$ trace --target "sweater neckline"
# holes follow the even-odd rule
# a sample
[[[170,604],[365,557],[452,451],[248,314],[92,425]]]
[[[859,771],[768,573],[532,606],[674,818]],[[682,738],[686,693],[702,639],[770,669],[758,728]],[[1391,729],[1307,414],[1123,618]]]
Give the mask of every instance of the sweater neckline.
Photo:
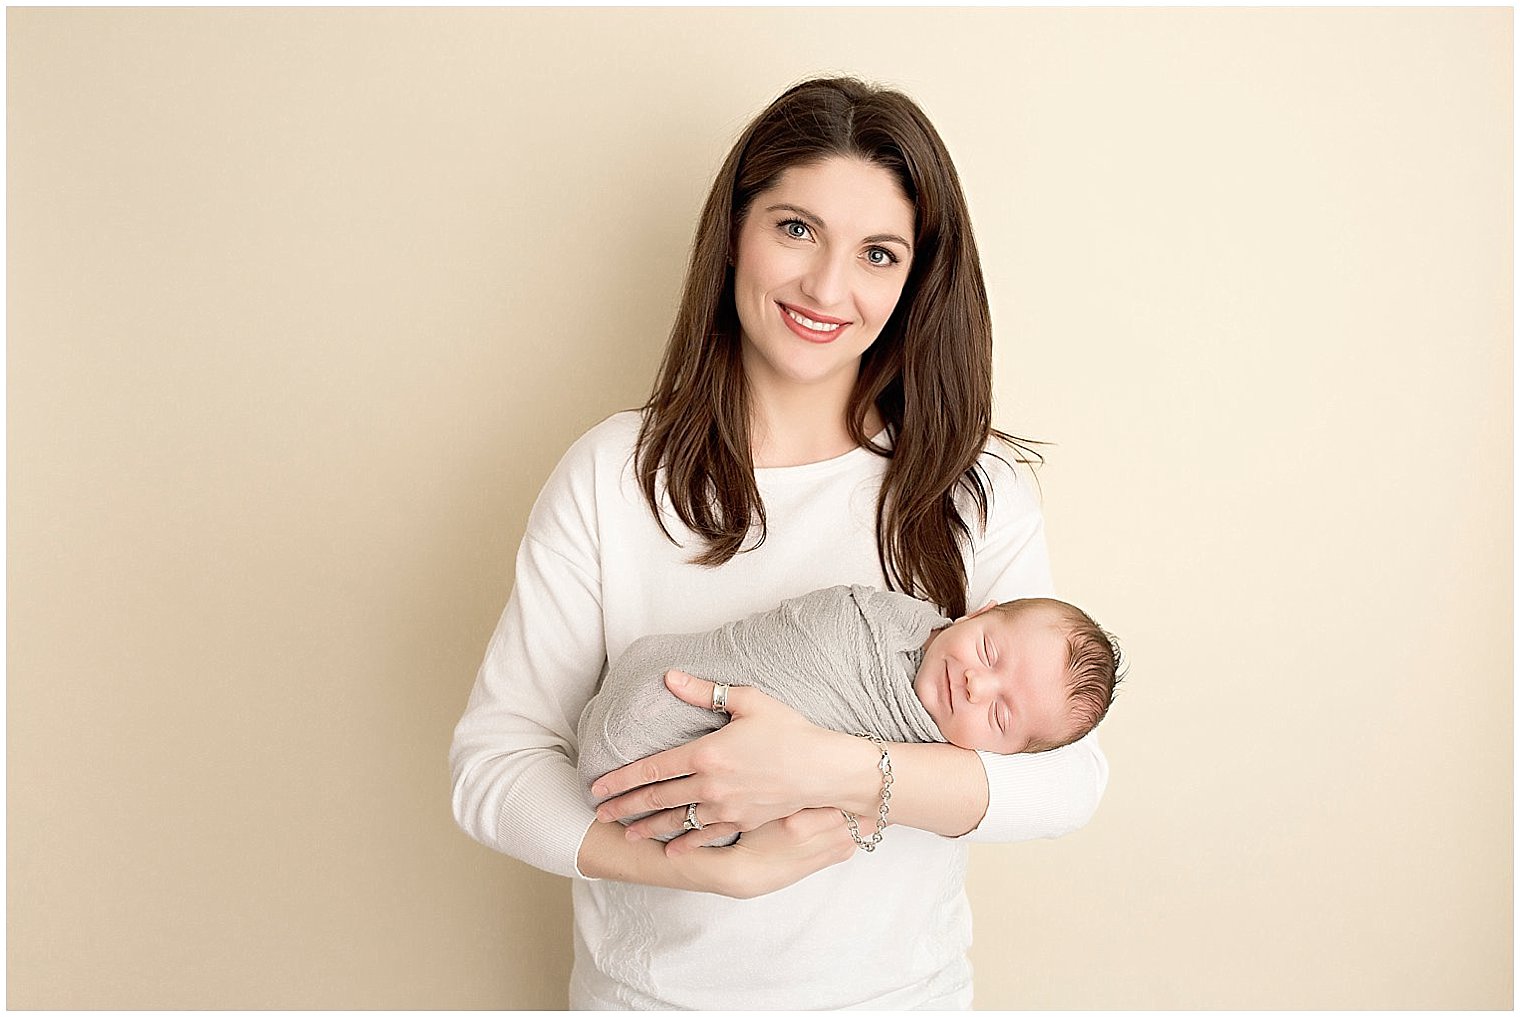
[[[832,472],[862,460],[873,460],[882,458],[865,446],[857,446],[837,456],[816,462],[789,466],[755,467],[754,472],[757,480],[782,480],[811,477]],[[888,429],[884,426],[879,432],[871,437],[871,443],[880,446],[888,446],[887,437]]]

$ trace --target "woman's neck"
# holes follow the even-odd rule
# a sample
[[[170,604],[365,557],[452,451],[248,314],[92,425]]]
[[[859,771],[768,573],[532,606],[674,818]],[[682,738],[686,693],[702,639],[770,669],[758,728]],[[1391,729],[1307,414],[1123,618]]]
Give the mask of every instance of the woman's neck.
[[[846,424],[845,405],[837,401],[820,399],[814,394],[800,392],[789,398],[751,394],[751,445],[755,467],[778,467],[802,465],[832,459],[856,447]],[[867,436],[874,436],[884,424],[874,406],[866,413],[865,429]]]

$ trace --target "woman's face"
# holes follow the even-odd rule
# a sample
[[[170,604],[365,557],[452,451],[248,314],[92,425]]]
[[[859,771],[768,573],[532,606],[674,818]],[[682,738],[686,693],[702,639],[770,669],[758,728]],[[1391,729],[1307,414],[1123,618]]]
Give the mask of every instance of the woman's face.
[[[750,385],[765,388],[807,386],[824,395],[846,397],[857,377],[860,357],[875,340],[898,302],[911,265],[915,211],[889,170],[857,159],[834,157],[821,162],[787,169],[774,187],[756,196],[740,229],[735,253],[734,296],[742,333],[744,366]]]

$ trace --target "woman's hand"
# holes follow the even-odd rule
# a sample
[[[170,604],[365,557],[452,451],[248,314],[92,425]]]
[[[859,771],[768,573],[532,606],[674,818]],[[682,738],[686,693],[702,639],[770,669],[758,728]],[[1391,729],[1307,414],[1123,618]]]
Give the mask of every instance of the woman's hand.
[[[577,870],[588,877],[717,894],[746,900],[778,890],[851,857],[857,851],[840,811],[833,809],[808,809],[752,830],[734,845],[678,854],[661,850],[666,846],[650,840],[629,841],[615,824],[591,824],[577,855]]]
[[[855,854],[856,848],[840,810],[814,807],[765,824],[747,833],[735,844],[702,852],[688,860],[699,864],[710,862],[725,895],[739,899],[752,899],[789,886],[816,872],[847,860]]]
[[[635,839],[681,831],[688,803],[697,803],[697,818],[704,826],[670,842],[666,852],[675,856],[737,833],[757,832],[764,825],[810,808],[832,806],[851,799],[841,788],[841,783],[861,784],[868,799],[879,782],[875,749],[866,741],[815,726],[791,708],[751,687],[733,686],[728,695],[729,724],[711,734],[612,771],[595,782],[592,791],[598,797],[617,795],[598,807],[598,818],[604,822],[659,809],[628,827],[628,838]],[[706,708],[711,706],[714,683],[672,670],[665,675],[667,689],[689,704]],[[843,831],[844,819],[834,810],[833,816]]]

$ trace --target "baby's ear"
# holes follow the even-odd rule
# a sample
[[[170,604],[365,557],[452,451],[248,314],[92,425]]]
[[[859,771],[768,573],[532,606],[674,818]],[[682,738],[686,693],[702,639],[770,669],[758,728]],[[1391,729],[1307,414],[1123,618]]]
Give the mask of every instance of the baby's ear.
[[[979,616],[994,607],[999,603],[995,600],[989,600],[987,604],[975,611],[954,620],[958,622]]]

